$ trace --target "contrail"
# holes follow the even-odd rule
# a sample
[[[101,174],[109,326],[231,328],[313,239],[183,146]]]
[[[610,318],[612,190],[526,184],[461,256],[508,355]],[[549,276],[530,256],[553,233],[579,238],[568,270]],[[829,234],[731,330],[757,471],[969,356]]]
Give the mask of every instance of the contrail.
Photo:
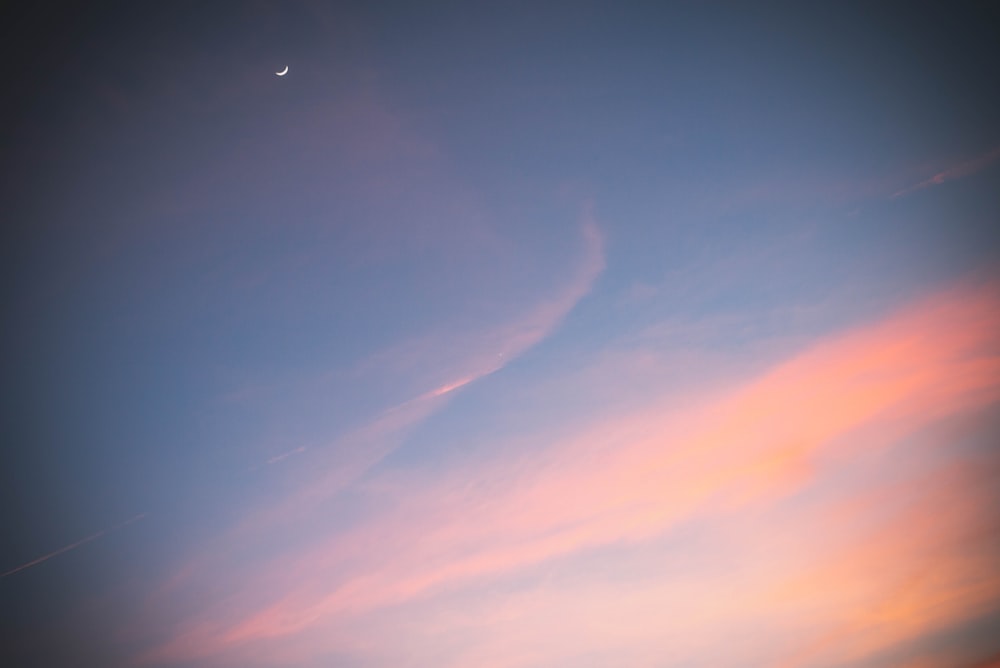
[[[266,461],[265,465],[270,465],[274,464],[294,455],[299,454],[305,452],[307,448],[304,445],[293,450],[272,457]]]
[[[943,171],[923,181],[895,193],[889,199],[895,199],[925,188],[942,184],[949,181],[955,180],[969,176],[985,169],[1000,157],[1000,146],[976,158],[954,166]]]
[[[256,464],[242,470],[242,474],[249,473],[280,462],[290,457],[306,452],[309,448],[306,446],[301,446],[292,450],[273,456],[262,463]]]
[[[95,533],[69,545],[63,547],[48,554],[44,555],[1,574],[0,578],[6,577],[33,566],[37,565],[58,555],[74,549],[124,527],[140,520],[147,516],[147,513],[142,513],[126,521]]]

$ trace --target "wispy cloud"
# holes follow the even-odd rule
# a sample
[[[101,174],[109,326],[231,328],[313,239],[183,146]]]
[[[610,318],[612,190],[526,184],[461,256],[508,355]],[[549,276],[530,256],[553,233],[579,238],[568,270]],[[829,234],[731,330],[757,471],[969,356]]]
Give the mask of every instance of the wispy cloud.
[[[972,175],[987,168],[1000,158],[1000,146],[978,157],[950,167],[925,180],[891,194],[891,199],[895,199],[929,187],[936,186]]]
[[[733,517],[779,509],[792,495],[829,486],[850,498],[850,474],[864,479],[867,466],[940,420],[967,415],[1000,399],[1000,289],[992,285],[964,287],[937,295],[878,324],[832,338],[738,386],[713,390],[692,408],[662,402],[642,411],[590,420],[556,442],[462,464],[433,476],[387,474],[385,486],[355,490],[378,500],[377,511],[356,526],[315,539],[312,548],[252,566],[240,578],[282,582],[271,602],[252,607],[236,591],[224,614],[208,608],[144,658],[150,661],[179,660],[263,646],[274,649],[295,638],[296,651],[337,649],[316,636],[364,622],[378,629],[378,618],[402,607],[421,605],[553,564],[573,572],[574,560],[614,546],[652,545],[697,516]],[[763,564],[757,580],[739,585],[753,588],[751,603],[723,615],[711,600],[674,577],[658,582],[637,609],[601,583],[593,584],[592,599],[580,600],[565,592],[545,607],[566,614],[593,606],[620,606],[626,620],[642,629],[640,610],[678,600],[690,606],[687,620],[670,615],[671,625],[735,623],[744,616],[795,626],[795,614],[772,596],[775,580],[809,564],[794,561],[779,572]],[[982,570],[981,562],[939,562],[955,566],[956,580],[937,580],[922,601],[951,595],[951,602],[915,627],[887,612],[888,630],[870,643],[857,640],[857,657],[911,637],[916,629],[939,628],[1000,595],[989,588],[971,599],[953,587]],[[873,563],[913,562],[906,549],[930,549],[953,538],[945,517],[941,535],[905,523],[876,557],[863,557],[853,572],[867,572]],[[845,602],[831,589],[817,589],[817,600],[805,586],[797,589],[795,606],[807,609],[818,600],[840,615]],[[941,483],[946,502],[968,517],[970,505],[959,484]],[[736,536],[741,549],[756,551],[761,544],[779,546],[786,538],[766,531],[758,537]],[[599,617],[611,637],[629,638],[636,628],[612,632],[615,615]],[[837,524],[825,512],[802,518],[803,526]],[[531,615],[521,606],[514,616]],[[495,452],[510,452],[500,443]]]
[[[183,581],[197,577],[199,571],[225,558],[237,537],[257,533],[270,527],[297,522],[310,515],[316,507],[341,493],[401,445],[415,428],[432,415],[446,407],[458,391],[497,372],[552,334],[574,306],[590,292],[605,266],[604,240],[591,205],[583,208],[580,221],[581,249],[573,264],[546,296],[506,321],[481,329],[457,329],[435,332],[378,354],[363,363],[359,372],[403,376],[418,376],[429,389],[382,411],[359,426],[333,439],[325,445],[303,446],[272,457],[256,468],[282,462],[295,455],[310,469],[301,475],[292,491],[278,501],[249,512],[192,564],[183,565],[165,590],[175,590]]]
[[[554,332],[569,312],[590,292],[605,266],[604,238],[591,206],[586,204],[580,217],[580,250],[572,265],[563,271],[555,285],[537,292],[535,297],[505,317],[485,325],[479,322],[473,326],[453,324],[410,339],[373,355],[361,362],[356,369],[357,375],[415,375],[424,384],[437,388],[428,392],[444,392],[441,388],[453,389],[496,372]]]
[[[293,449],[280,453],[269,458],[262,463],[254,465],[246,469],[247,472],[255,471],[271,465],[277,464],[290,458],[304,453],[308,450],[308,446],[300,446]]]
[[[372,421],[336,441],[329,449],[328,474],[303,494],[312,499],[330,496],[358,477],[396,448],[411,429],[447,404],[447,400],[458,390],[495,373],[550,335],[578,302],[588,293],[604,267],[603,238],[588,206],[581,224],[583,250],[568,278],[556,289],[551,297],[506,323],[481,331],[429,337],[399,350],[380,355],[380,364],[407,366],[411,361],[400,360],[401,356],[432,360],[444,372],[435,370],[434,378],[443,378],[436,387],[385,411]]]
[[[994,471],[976,470],[985,462],[959,459],[933,470],[825,507],[822,518],[824,527],[869,527],[863,540],[818,556],[808,567],[786,577],[773,594],[784,603],[814,599],[828,601],[821,623],[801,635],[790,654],[775,664],[784,668],[804,668],[821,662],[855,664],[892,649],[901,654],[926,654],[928,637],[991,611],[1000,601],[1000,578],[991,565],[996,556],[988,547],[989,537],[1000,525],[982,510],[996,501],[990,497],[996,482]],[[908,647],[924,639],[925,647]]]
[[[80,540],[65,546],[47,554],[0,574],[0,578],[9,576],[21,571],[40,564],[59,555],[73,550],[113,532],[125,527],[146,517],[148,513],[141,513],[126,521],[97,532]]]

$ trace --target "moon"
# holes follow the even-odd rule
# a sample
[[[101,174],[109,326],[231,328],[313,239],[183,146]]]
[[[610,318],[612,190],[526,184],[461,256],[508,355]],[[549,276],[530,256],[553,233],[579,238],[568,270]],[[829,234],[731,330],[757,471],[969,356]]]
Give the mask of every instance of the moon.
[[[287,64],[286,67],[281,71],[274,73],[278,76],[283,76],[287,74],[289,68],[288,68]]]

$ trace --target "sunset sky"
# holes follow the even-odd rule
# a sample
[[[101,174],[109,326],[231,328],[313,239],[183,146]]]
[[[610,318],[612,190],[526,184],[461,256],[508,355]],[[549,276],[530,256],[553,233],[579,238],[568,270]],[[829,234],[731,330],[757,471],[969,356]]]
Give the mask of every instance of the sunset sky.
[[[1000,23],[1000,10],[987,4],[577,2],[256,2],[70,3],[4,10],[2,51],[9,73],[3,97],[0,386],[0,665],[147,668],[1000,668]]]

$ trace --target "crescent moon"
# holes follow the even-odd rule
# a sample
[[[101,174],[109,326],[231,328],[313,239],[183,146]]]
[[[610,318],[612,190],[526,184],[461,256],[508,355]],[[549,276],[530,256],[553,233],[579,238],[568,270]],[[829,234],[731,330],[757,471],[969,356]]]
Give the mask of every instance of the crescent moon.
[[[286,66],[282,71],[274,73],[278,76],[283,76],[287,74],[288,70],[289,69],[287,65]]]

